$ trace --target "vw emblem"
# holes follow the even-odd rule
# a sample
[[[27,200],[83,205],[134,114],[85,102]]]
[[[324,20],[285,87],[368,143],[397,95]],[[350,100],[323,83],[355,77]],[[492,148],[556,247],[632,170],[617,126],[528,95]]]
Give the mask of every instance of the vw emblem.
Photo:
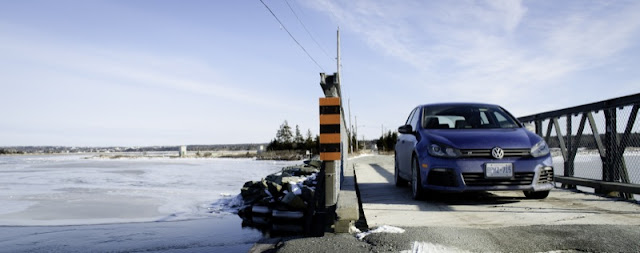
[[[494,147],[491,151],[492,156],[496,159],[502,159],[504,156],[504,150],[499,147]]]

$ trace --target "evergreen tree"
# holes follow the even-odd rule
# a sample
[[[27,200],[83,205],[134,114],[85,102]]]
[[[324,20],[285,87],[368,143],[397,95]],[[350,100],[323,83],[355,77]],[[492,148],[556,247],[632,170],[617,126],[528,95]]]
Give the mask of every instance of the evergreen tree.
[[[317,154],[319,147],[319,137],[317,134],[314,138],[309,128],[306,135],[306,140],[302,135],[298,125],[296,125],[295,134],[296,135],[292,134],[291,128],[286,120],[284,122],[277,131],[276,136],[267,146],[267,150],[271,151],[282,150],[295,150],[302,151],[309,150],[312,154]]]
[[[386,133],[379,138],[376,143],[379,149],[379,150],[390,151],[394,150],[395,149],[395,145],[397,141],[397,134],[396,132],[388,131],[390,132]]]
[[[312,135],[311,131],[312,130],[308,129],[305,141],[313,141],[312,138],[313,138]]]
[[[304,139],[301,133],[298,125],[296,125],[294,141],[294,146],[302,148],[304,143]]]
[[[307,150],[314,150],[315,146],[315,145],[312,134],[310,130],[311,129],[308,129],[305,141],[304,142],[304,149]]]
[[[349,144],[353,146],[353,151],[355,152],[359,150],[359,147],[356,145],[358,142],[356,138],[357,138],[357,133],[353,133],[350,140],[351,144]]]
[[[277,141],[283,144],[288,145],[292,144],[293,139],[293,135],[291,131],[291,127],[289,126],[287,121],[285,120],[283,124],[281,125],[279,130],[277,131],[276,138]]]

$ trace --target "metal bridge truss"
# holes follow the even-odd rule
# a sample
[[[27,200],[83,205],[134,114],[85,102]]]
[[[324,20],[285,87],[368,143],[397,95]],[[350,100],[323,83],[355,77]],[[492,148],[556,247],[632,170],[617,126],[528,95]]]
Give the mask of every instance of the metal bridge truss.
[[[640,93],[593,103],[522,117],[518,119],[525,124],[535,124],[535,132],[542,137],[553,147],[559,147],[564,163],[564,176],[556,176],[555,181],[561,183],[563,188],[576,188],[576,185],[591,187],[598,193],[610,194],[615,191],[622,197],[631,199],[633,193],[640,194],[640,159],[631,159],[631,165],[634,177],[630,179],[627,161],[625,161],[624,154],[628,147],[640,147],[638,125],[634,128],[640,105]],[[585,168],[576,167],[575,161],[580,147],[585,148],[585,140],[589,142],[599,153],[602,164],[601,178],[592,178],[576,177],[575,169],[581,170]],[[600,134],[597,123],[594,114],[604,114],[604,135]],[[624,126],[624,131],[620,132],[625,116],[617,112],[630,109],[629,115]],[[573,131],[574,116],[580,118],[577,131]],[[587,122],[593,139],[587,135],[583,136]],[[546,133],[543,133],[543,123],[546,123]],[[566,130],[564,135],[562,132],[562,125]]]

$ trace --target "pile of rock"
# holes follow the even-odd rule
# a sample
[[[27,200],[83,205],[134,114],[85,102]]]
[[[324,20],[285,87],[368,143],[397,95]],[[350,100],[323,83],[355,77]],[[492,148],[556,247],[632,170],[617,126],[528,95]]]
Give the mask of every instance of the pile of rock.
[[[260,181],[250,181],[246,182],[241,190],[241,194],[244,204],[238,213],[243,219],[243,225],[249,226],[271,231],[300,232],[306,233],[310,230],[312,218],[315,213],[317,196],[316,191],[319,183],[318,176],[321,166],[321,161],[317,160],[312,160],[303,165],[285,167],[279,172],[267,176]]]

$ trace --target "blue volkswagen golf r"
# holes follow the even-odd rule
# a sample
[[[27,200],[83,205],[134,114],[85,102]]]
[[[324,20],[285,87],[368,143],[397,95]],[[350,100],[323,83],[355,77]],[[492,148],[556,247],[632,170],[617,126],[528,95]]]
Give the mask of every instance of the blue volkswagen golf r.
[[[411,181],[413,199],[421,199],[427,192],[438,191],[461,192],[466,191],[499,191],[522,190],[527,198],[538,199],[546,198],[554,186],[552,161],[549,148],[542,138],[526,129],[520,122],[500,106],[488,104],[464,103],[443,103],[418,106],[411,112],[405,124],[398,129],[399,135],[395,148],[395,185],[402,186]]]

